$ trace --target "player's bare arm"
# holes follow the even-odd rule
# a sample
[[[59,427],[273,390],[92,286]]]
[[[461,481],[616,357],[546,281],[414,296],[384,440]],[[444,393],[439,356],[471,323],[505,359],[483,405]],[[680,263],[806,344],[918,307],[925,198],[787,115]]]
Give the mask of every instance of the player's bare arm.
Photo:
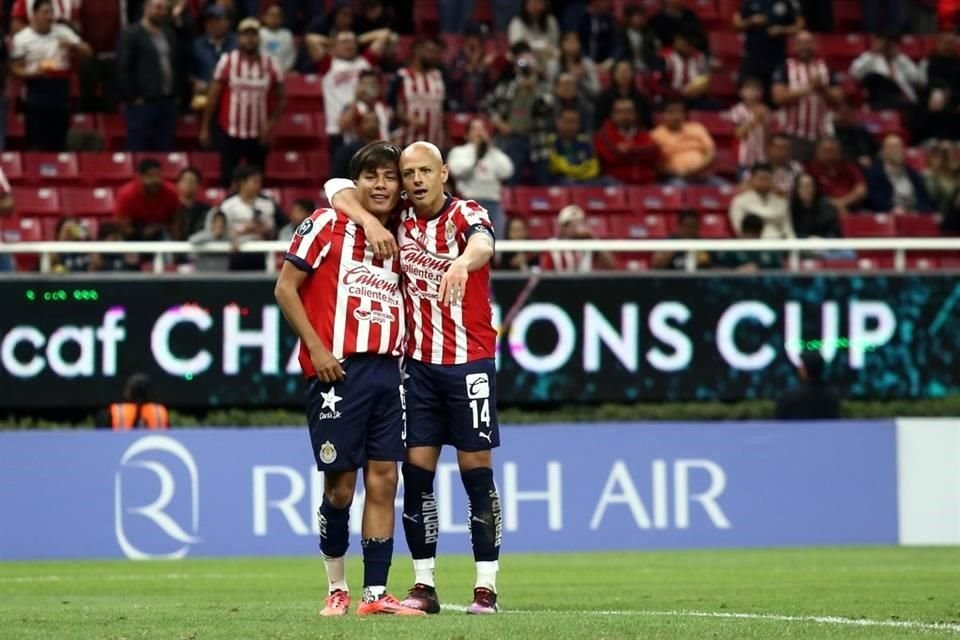
[[[328,199],[333,207],[344,214],[353,222],[361,227],[377,258],[381,259],[394,258],[398,253],[398,246],[394,234],[387,230],[378,218],[367,210],[361,203],[356,187],[353,182],[345,179],[334,179],[326,181],[325,188]]]
[[[305,280],[308,274],[298,269],[289,262],[284,262],[274,292],[275,298],[285,318],[308,350],[319,379],[324,382],[333,382],[345,379],[345,373],[339,362],[322,342],[309,320],[305,309],[299,296],[298,290]]]
[[[490,261],[494,254],[494,245],[489,232],[484,231],[475,233],[470,237],[462,255],[452,262],[450,267],[443,277],[440,283],[438,297],[442,304],[449,306],[459,305],[462,301],[465,294],[469,273],[480,269]]]

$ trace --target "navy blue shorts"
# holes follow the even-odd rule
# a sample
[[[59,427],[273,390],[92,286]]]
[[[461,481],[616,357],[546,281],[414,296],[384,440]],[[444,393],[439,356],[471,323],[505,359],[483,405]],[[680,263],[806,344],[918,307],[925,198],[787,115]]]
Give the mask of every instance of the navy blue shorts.
[[[306,392],[306,412],[314,455],[320,471],[337,471],[354,470],[364,467],[368,460],[399,461],[404,460],[402,382],[398,359],[379,355],[358,355],[347,358],[342,365],[347,377],[343,381],[332,383],[321,382],[317,377],[309,379]]]
[[[452,445],[461,451],[478,451],[492,449],[500,445],[499,428],[496,410],[496,369],[494,359],[485,359],[458,365],[435,365],[407,359],[405,366],[406,380],[407,426],[406,447]]]

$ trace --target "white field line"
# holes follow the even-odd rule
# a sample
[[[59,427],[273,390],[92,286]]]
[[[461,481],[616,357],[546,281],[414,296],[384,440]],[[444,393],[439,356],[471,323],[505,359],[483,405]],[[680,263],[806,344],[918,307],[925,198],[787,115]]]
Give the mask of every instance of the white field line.
[[[652,610],[508,610],[501,612],[510,615],[535,615],[539,614],[585,616],[673,617],[678,618],[703,618],[770,621],[828,625],[906,629],[960,633],[960,623],[933,623],[905,620],[854,619],[835,616],[800,616],[766,613],[720,612],[685,610],[660,611]],[[180,573],[93,575],[60,576],[56,575],[14,576],[0,576],[0,584],[57,583],[77,580],[134,581],[164,579],[168,580],[262,578],[276,576],[268,572],[258,573]],[[466,607],[461,605],[445,604],[441,608],[449,611],[466,612]]]
[[[953,632],[960,633],[960,624],[946,623],[927,623],[918,621],[896,620],[857,619],[834,616],[796,616],[777,614],[695,611],[689,610],[658,611],[647,610],[507,610],[500,612],[512,615],[530,615],[547,613],[551,615],[661,617],[715,618],[724,619],[755,620],[849,626],[894,628],[920,630]],[[451,611],[466,612],[467,606],[443,604],[442,609]]]

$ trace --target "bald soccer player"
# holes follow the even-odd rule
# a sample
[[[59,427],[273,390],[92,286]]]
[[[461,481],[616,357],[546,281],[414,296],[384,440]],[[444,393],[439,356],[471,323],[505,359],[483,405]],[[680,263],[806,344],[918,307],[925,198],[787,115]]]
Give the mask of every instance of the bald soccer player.
[[[434,478],[442,445],[454,445],[470,509],[470,531],[477,571],[473,601],[466,612],[473,614],[497,613],[496,579],[502,534],[502,513],[492,470],[492,449],[499,446],[499,429],[496,412],[495,331],[489,297],[490,261],[494,253],[493,227],[486,210],[473,201],[456,198],[442,191],[449,172],[437,146],[421,141],[409,145],[401,154],[399,166],[406,197],[401,201],[398,240],[407,326],[405,386],[407,402],[406,461],[402,467],[405,490],[403,524],[414,565],[415,583],[402,605],[431,613],[440,612],[434,572],[439,526]],[[336,179],[327,182],[326,190],[329,202],[365,229],[377,230],[380,221],[362,207],[352,182]]]

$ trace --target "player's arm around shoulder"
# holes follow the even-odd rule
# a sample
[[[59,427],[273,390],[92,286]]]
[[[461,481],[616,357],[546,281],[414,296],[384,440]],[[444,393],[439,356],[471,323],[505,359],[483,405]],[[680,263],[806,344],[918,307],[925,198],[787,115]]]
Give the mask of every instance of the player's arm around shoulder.
[[[375,216],[364,208],[358,195],[356,185],[352,180],[341,178],[331,178],[324,185],[325,195],[333,207],[363,229],[366,239],[372,247],[377,258],[385,259],[396,257],[399,251],[394,234],[385,228]]]

